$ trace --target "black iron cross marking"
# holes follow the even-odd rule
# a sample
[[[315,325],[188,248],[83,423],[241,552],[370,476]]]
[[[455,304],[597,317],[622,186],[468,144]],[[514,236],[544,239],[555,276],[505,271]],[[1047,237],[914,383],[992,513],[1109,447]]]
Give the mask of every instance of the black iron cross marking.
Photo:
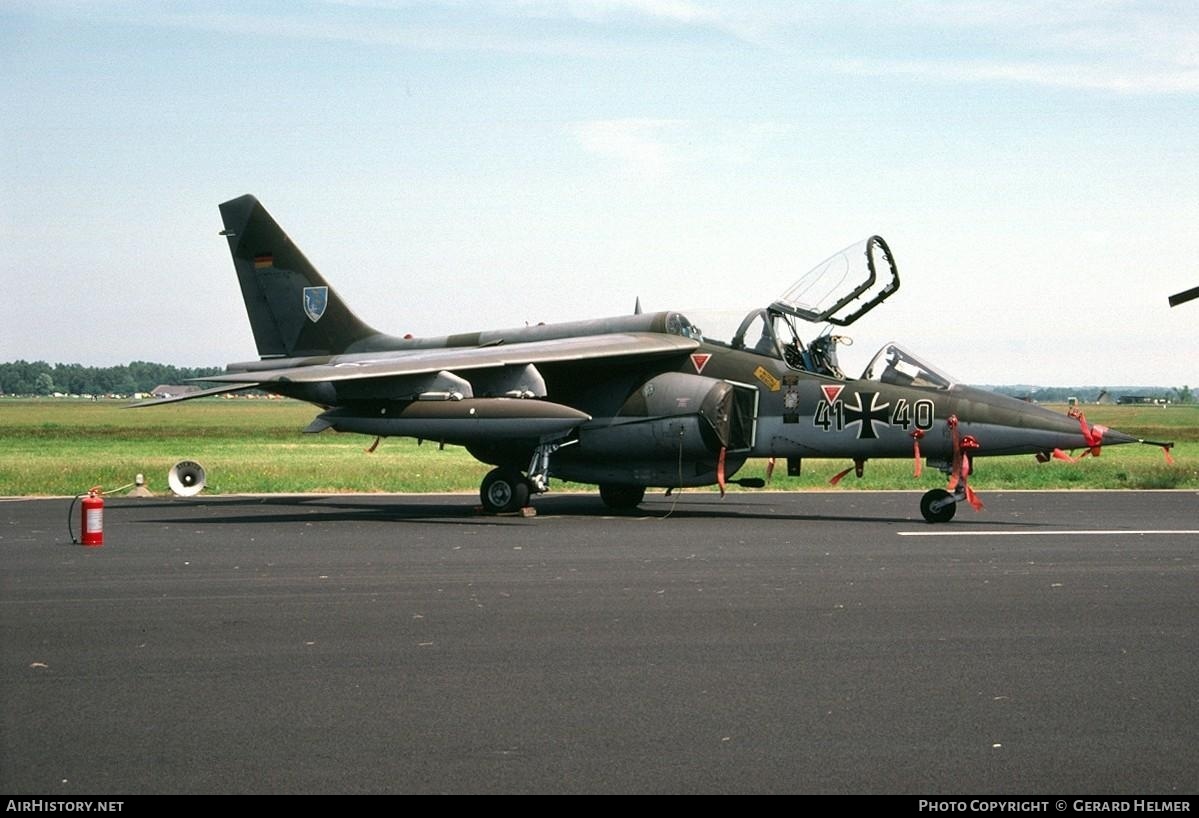
[[[846,427],[856,422],[859,426],[857,439],[877,439],[877,434],[874,427],[875,422],[889,425],[888,414],[889,402],[881,405],[876,405],[879,393],[869,392],[855,393],[856,407],[845,404],[844,410]],[[868,402],[869,408],[863,408],[866,403],[865,398],[869,398]]]

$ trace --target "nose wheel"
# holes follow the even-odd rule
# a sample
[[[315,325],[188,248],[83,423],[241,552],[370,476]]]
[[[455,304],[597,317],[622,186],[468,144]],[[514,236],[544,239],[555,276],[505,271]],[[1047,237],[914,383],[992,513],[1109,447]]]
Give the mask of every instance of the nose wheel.
[[[923,518],[930,523],[942,523],[950,521],[955,516],[957,503],[966,498],[964,492],[960,497],[943,489],[934,489],[925,493],[921,499],[920,508]]]

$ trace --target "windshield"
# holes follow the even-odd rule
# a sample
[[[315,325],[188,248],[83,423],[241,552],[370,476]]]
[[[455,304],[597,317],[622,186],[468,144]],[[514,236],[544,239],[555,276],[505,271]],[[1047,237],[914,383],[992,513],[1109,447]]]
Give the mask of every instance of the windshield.
[[[694,339],[699,341],[703,341],[703,334],[699,327],[692,324],[688,318],[677,312],[672,312],[667,315],[666,322],[666,329],[668,333]]]
[[[734,348],[741,349],[776,358],[780,357],[779,342],[774,329],[772,318],[765,310],[754,310],[747,315],[734,337],[732,344]]]
[[[948,389],[957,382],[954,378],[932,366],[897,344],[889,343],[876,354],[862,375],[862,379],[897,385],[931,387],[939,389]]]

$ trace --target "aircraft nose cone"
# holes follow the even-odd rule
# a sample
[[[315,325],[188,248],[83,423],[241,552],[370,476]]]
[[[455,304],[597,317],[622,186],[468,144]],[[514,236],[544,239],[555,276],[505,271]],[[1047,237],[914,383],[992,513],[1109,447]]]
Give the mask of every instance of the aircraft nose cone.
[[[1051,429],[1072,438],[1077,438],[1070,446],[1087,445],[1092,441],[1097,441],[1097,445],[1114,445],[1139,442],[1138,438],[1099,424],[1092,424],[1077,416],[1060,414],[1038,406],[1040,423],[1044,424],[1042,428]]]
[[[1141,439],[1113,429],[1104,429],[1102,437],[1102,445],[1114,445],[1128,443],[1138,443]]]
[[[1048,452],[1057,449],[1068,450],[1140,442],[1136,437],[1084,421],[1080,418],[1005,396],[972,388],[957,386],[953,391],[964,400],[956,406],[959,418],[965,425],[963,432],[977,435],[983,451],[989,454],[1010,454]]]

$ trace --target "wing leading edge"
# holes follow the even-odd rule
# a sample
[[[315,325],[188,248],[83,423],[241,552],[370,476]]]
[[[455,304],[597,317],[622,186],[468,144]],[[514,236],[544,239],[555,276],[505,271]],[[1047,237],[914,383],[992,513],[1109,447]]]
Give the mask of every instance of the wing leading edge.
[[[644,359],[685,354],[699,347],[697,339],[656,333],[613,333],[600,335],[478,347],[399,350],[387,353],[340,356],[325,363],[232,373],[204,378],[205,381],[245,384],[254,383],[268,389],[272,383],[327,383],[391,377],[517,366],[543,363],[625,358]]]

